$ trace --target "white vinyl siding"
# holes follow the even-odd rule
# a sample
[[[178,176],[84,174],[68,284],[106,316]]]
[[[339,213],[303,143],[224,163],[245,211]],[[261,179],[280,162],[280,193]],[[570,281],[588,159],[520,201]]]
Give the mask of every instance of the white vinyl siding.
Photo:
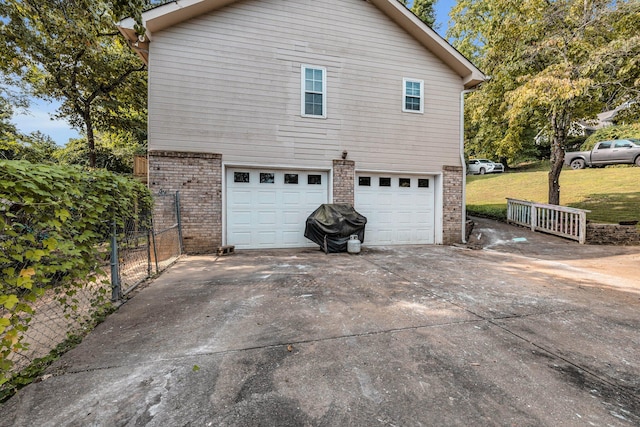
[[[461,78],[371,3],[361,1],[321,0],[306,2],[291,0],[253,0],[234,3],[217,11],[197,17],[154,34],[150,47],[149,84],[149,150],[218,152],[227,163],[283,166],[289,164],[312,168],[331,168],[333,162],[345,149],[361,169],[438,172],[445,165],[460,165],[459,138]],[[325,70],[329,102],[326,119],[314,120],[301,116],[301,70],[303,65],[322,66]],[[424,80],[424,114],[406,114],[399,108],[401,79],[409,77]]]
[[[424,113],[424,82],[420,80],[404,78],[403,81],[403,112]]]
[[[301,115],[305,117],[326,118],[326,69],[322,67],[303,66],[301,68],[301,85],[302,89],[301,108]]]

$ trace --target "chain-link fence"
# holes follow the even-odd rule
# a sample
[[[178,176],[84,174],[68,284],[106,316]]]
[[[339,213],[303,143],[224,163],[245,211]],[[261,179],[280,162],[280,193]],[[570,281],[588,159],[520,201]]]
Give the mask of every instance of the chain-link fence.
[[[171,265],[182,254],[181,232],[179,210],[179,193],[154,194],[155,207],[154,212],[158,214],[158,220],[149,212],[140,212],[122,226],[116,226],[115,222],[110,224],[110,238],[99,245],[96,266],[92,274],[83,283],[67,283],[64,277],[54,277],[48,285],[43,287],[23,311],[22,319],[12,327],[6,329],[0,338],[6,343],[13,340],[17,343],[5,359],[0,359],[0,369],[14,376],[47,355],[58,346],[74,336],[80,336],[95,324],[96,317],[100,316],[115,302],[124,298],[138,285]],[[9,382],[3,386],[0,381],[0,398],[9,394],[7,387],[17,387]],[[0,303],[0,320],[10,318],[10,311]]]
[[[114,288],[114,297],[118,298],[128,294],[132,290],[141,282],[163,270],[173,263],[182,252],[180,215],[179,217],[179,193],[163,193],[154,194],[154,214],[152,219],[149,215],[141,216],[139,221],[128,221],[122,229],[115,229],[113,237],[117,243],[117,257],[112,257],[113,260],[117,259],[117,267],[118,275],[112,274],[112,281]]]

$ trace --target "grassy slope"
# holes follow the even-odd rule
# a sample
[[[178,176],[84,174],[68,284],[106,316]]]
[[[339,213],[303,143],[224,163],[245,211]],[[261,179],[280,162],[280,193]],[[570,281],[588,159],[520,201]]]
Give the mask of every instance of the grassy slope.
[[[563,170],[560,179],[562,205],[591,210],[587,217],[590,221],[599,222],[616,223],[623,220],[640,220],[640,167],[608,167],[603,169]],[[528,172],[511,172],[502,174],[479,176],[467,176],[467,205],[470,212],[495,214],[499,212],[506,212],[506,197],[545,203],[548,199],[548,172],[535,170]]]

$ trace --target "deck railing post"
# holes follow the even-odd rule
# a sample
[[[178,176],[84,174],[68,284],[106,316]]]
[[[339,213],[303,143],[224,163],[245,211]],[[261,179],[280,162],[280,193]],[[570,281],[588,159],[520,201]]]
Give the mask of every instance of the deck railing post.
[[[532,204],[531,207],[531,216],[530,220],[531,228],[532,231],[535,231],[537,224],[537,209],[535,204]]]

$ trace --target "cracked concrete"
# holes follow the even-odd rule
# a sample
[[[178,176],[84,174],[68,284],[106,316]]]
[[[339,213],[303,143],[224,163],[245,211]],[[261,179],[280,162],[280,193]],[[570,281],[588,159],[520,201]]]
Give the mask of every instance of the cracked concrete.
[[[480,220],[474,235],[503,241],[484,250],[436,246],[365,248],[360,255],[330,254],[314,250],[243,251],[227,257],[185,257],[106,320],[75,349],[65,355],[49,369],[47,379],[28,386],[3,405],[0,426],[326,426],[514,425],[523,426],[640,425],[640,295],[638,283],[615,269],[588,268],[590,258],[604,264],[609,255],[618,263],[633,262],[640,248],[587,247],[552,237],[533,235],[528,231]]]

